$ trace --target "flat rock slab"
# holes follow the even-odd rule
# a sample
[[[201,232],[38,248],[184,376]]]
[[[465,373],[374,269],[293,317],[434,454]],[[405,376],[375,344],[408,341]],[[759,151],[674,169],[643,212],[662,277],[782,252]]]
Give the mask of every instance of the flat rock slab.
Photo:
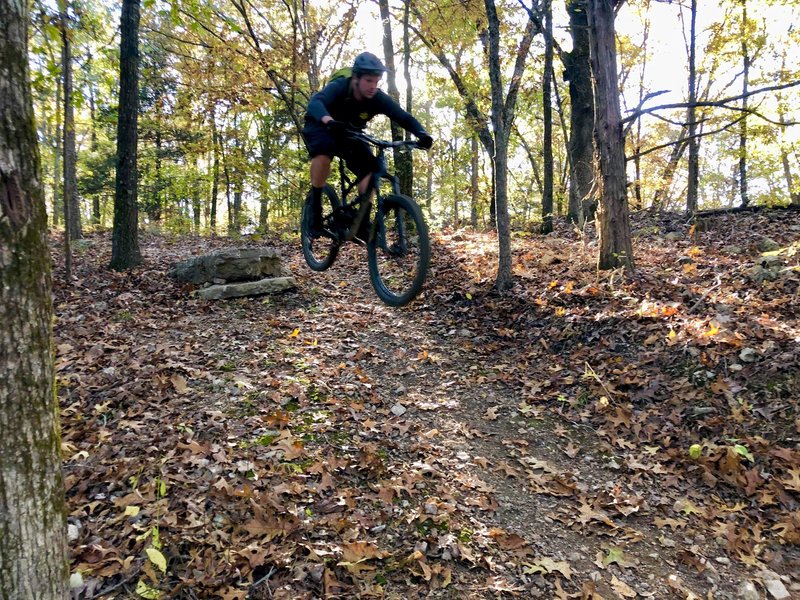
[[[235,248],[205,255],[186,260],[175,265],[169,272],[169,276],[182,282],[195,284],[227,282],[253,281],[260,280],[266,277],[281,277],[291,275],[282,264],[280,253],[274,248]]]
[[[224,299],[237,297],[279,293],[296,287],[296,283],[294,277],[272,277],[254,281],[216,285],[198,290],[198,295],[202,298],[208,300]]]

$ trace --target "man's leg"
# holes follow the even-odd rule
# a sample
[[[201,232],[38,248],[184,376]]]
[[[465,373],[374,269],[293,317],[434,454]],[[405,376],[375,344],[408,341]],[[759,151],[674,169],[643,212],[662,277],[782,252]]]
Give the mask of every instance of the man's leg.
[[[317,155],[312,158],[311,162],[310,173],[312,189],[312,222],[311,227],[314,232],[321,232],[323,228],[322,213],[322,192],[330,172],[332,160],[330,156],[322,155]]]

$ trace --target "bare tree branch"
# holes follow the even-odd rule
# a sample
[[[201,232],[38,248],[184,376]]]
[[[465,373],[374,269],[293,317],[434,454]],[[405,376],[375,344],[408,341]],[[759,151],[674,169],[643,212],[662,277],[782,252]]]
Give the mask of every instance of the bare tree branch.
[[[756,89],[740,95],[728,97],[715,101],[700,101],[693,104],[697,107],[717,107],[735,110],[742,110],[741,106],[728,106],[728,104],[754,95],[795,87],[800,85],[800,80],[796,80],[788,83]],[[644,114],[648,114],[658,110],[680,109],[689,107],[690,103],[674,103],[651,107],[646,109],[637,109],[630,115],[621,120],[623,124],[635,119]]]

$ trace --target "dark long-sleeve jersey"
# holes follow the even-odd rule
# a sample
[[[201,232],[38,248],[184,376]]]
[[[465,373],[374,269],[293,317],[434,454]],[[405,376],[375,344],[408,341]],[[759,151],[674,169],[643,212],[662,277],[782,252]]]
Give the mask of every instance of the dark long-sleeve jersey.
[[[326,115],[330,115],[335,120],[344,122],[353,127],[363,129],[370,120],[376,115],[381,114],[385,115],[402,127],[417,136],[425,132],[423,127],[416,118],[406,111],[395,101],[380,89],[373,98],[359,101],[353,97],[350,87],[351,78],[342,77],[333,80],[322,89],[311,97],[305,116],[306,126],[321,125],[321,119]]]

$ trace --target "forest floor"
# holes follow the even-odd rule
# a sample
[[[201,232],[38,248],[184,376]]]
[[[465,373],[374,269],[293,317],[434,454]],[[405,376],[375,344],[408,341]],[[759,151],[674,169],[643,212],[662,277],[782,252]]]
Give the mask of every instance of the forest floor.
[[[65,285],[61,253],[54,239],[57,372],[62,414],[64,465],[75,598],[224,598],[666,598],[743,599],[800,597],[800,267],[800,220],[796,211],[764,211],[707,218],[699,232],[676,218],[634,217],[636,273],[596,273],[596,243],[563,225],[555,235],[513,235],[515,286],[502,296],[492,290],[497,254],[494,236],[463,231],[435,233],[431,274],[421,297],[405,309],[383,306],[369,287],[365,250],[352,246],[326,273],[311,272],[302,261],[297,235],[236,239],[141,235],[145,265],[128,273],[109,272],[110,235],[95,233],[75,245],[74,282]],[[297,279],[298,289],[276,296],[209,302],[165,276],[174,262],[219,248],[277,246]]]

